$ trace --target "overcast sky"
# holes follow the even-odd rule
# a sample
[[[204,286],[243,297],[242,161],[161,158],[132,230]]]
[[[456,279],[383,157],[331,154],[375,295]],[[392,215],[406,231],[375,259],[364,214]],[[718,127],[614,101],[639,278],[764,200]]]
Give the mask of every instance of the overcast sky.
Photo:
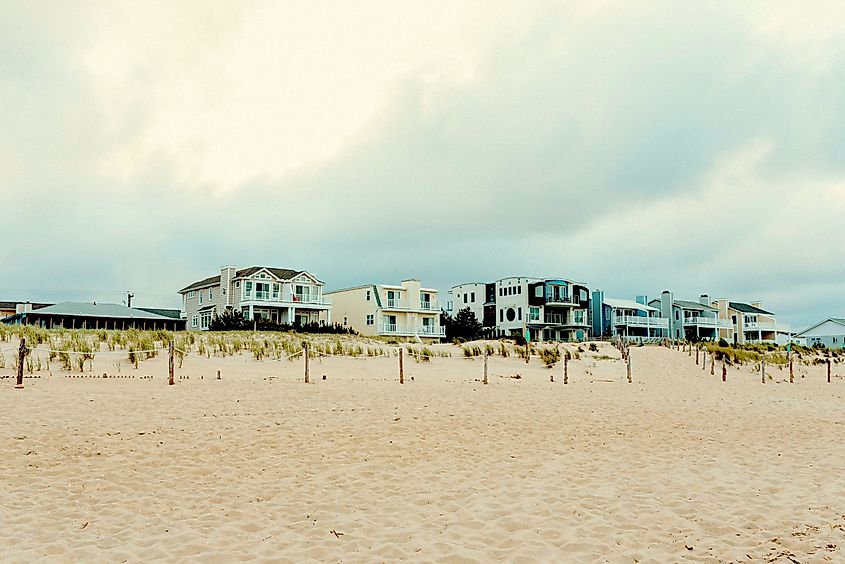
[[[115,301],[133,289],[137,305],[179,305],[177,290],[227,264],[290,267],[312,271],[332,289],[364,282],[394,283],[412,275],[437,288],[513,275],[565,276],[624,299],[672,288],[677,297],[696,298],[701,292],[742,301],[761,300],[796,330],[826,316],[845,316],[845,1],[813,2],[598,2],[398,2],[381,2],[0,2],[0,196],[2,200],[0,299]]]

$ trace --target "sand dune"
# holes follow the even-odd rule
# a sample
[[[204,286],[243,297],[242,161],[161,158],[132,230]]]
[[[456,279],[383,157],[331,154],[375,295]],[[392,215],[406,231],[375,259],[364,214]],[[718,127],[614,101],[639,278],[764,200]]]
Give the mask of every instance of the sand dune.
[[[633,348],[634,384],[626,384],[623,362],[584,357],[570,363],[570,384],[562,385],[560,364],[550,371],[535,360],[491,358],[489,386],[481,385],[481,359],[436,358],[430,363],[406,362],[406,385],[398,385],[395,358],[312,360],[312,385],[302,384],[302,362],[255,361],[246,355],[219,359],[186,358],[176,386],[165,384],[166,360],[160,357],[121,371],[130,378],[67,378],[64,372],[26,381],[26,390],[13,390],[11,380],[0,380],[0,552],[6,561],[194,561],[369,562],[388,561],[486,562],[491,561],[666,562],[689,561],[842,562],[845,542],[845,453],[843,434],[845,381],[838,375],[827,385],[822,367],[800,367],[794,385],[775,367],[766,386],[750,368],[730,371],[727,384],[697,367],[687,354],[654,347]],[[92,374],[114,373],[114,364],[97,357]],[[599,353],[619,357],[608,344]]]

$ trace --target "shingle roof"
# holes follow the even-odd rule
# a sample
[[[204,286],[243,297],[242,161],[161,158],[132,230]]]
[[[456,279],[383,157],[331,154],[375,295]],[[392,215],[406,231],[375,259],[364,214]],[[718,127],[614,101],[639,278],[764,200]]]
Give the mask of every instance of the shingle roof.
[[[703,311],[718,311],[718,309],[708,305],[701,304],[700,302],[684,300],[675,299],[674,304],[684,309],[690,310]]]
[[[242,269],[236,271],[235,278],[247,277],[261,270],[266,270],[276,277],[281,280],[289,280],[300,274],[304,273],[304,271],[291,269],[270,267],[254,266]],[[177,292],[181,294],[190,291],[217,285],[221,284],[221,279],[220,275],[216,275],[191,284]]]
[[[747,313],[769,315],[774,315],[773,313],[751,305],[746,303],[738,302],[729,302],[729,307],[743,313]]]
[[[210,286],[219,285],[221,280],[220,275],[216,275],[199,281],[191,284],[178,292],[181,294],[190,291]]]
[[[146,311],[117,304],[103,303],[105,304],[73,302],[66,302],[43,308],[30,313],[41,315],[56,315],[90,317],[120,318],[133,319],[162,320],[172,320],[172,318],[159,315]]]
[[[150,308],[140,307],[135,309],[137,309],[158,315],[178,320],[181,319],[181,311],[177,309]]]

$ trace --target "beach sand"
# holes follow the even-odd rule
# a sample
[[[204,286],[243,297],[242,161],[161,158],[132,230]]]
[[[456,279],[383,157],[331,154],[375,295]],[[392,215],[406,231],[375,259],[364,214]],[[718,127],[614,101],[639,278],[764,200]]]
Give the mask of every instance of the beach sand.
[[[769,367],[772,379],[764,386],[752,368],[730,369],[727,384],[699,368],[686,353],[655,347],[632,347],[633,384],[627,384],[622,360],[594,360],[589,353],[570,363],[570,384],[563,385],[561,364],[550,370],[536,360],[490,358],[490,385],[481,385],[482,359],[464,360],[458,347],[442,345],[455,356],[422,363],[406,358],[406,384],[398,384],[397,358],[328,358],[311,362],[312,384],[302,383],[302,361],[255,361],[247,355],[216,359],[186,358],[175,387],[166,385],[166,357],[144,361],[136,371],[124,361],[120,374],[135,378],[68,378],[62,371],[25,381],[25,390],[14,390],[11,379],[0,380],[0,549],[3,561],[168,561],[393,562],[397,561],[484,562],[498,560],[527,562],[845,562],[845,381],[839,364],[832,384],[826,384],[824,367],[800,367],[791,386],[785,370]],[[90,374],[116,373],[114,361],[98,357]],[[610,345],[601,344],[600,354],[620,357]]]

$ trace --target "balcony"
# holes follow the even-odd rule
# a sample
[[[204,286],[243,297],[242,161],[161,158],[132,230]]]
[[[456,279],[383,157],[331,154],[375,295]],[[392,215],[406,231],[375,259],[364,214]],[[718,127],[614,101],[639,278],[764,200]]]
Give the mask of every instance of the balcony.
[[[397,324],[385,324],[383,323],[379,325],[379,334],[390,335],[412,336],[416,335],[423,336],[440,337],[445,335],[445,328],[438,326],[416,326]]]
[[[684,319],[684,326],[694,326],[706,328],[721,329],[728,329],[732,327],[729,321],[714,317],[691,316]]]
[[[248,305],[251,302],[260,302],[264,305],[274,305],[278,304],[281,307],[289,307],[293,305],[307,305],[330,306],[331,302],[329,298],[320,296],[302,295],[288,295],[280,298],[279,296],[271,297],[270,292],[261,292],[255,291],[248,294],[244,294],[240,303]]]
[[[543,323],[547,325],[574,326],[587,326],[586,316],[582,310],[574,311],[573,315],[569,316],[562,314],[544,314]],[[531,318],[529,318],[529,323],[532,323]],[[538,319],[535,323],[539,323]]]
[[[618,326],[642,327],[660,329],[668,329],[669,325],[669,319],[658,317],[636,316],[613,316],[613,325]]]
[[[743,326],[743,331],[757,331],[772,332],[776,330],[776,324],[772,322],[757,322],[755,323],[745,323]]]
[[[546,296],[545,301],[545,305],[553,306],[557,306],[572,307],[580,305],[572,300],[574,299],[567,296]]]
[[[431,300],[433,301],[420,301],[420,309],[426,311],[440,311],[440,306],[439,302]]]

